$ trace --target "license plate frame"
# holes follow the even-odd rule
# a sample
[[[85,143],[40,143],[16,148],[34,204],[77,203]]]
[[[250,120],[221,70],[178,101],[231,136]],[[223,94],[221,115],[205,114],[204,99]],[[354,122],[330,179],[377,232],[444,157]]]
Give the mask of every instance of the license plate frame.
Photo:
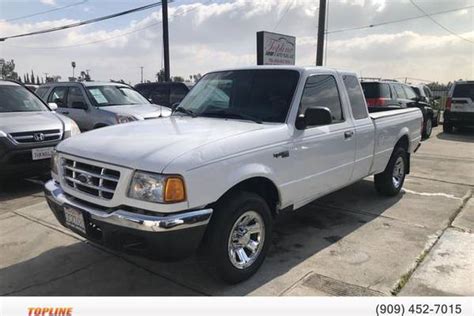
[[[85,217],[82,211],[74,207],[69,206],[65,205],[64,208],[65,222],[68,227],[74,230],[81,232],[81,233],[86,234],[86,222]]]
[[[36,148],[32,149],[32,160],[37,161],[35,160],[49,159],[51,158],[54,151],[54,147],[44,147],[40,148]]]

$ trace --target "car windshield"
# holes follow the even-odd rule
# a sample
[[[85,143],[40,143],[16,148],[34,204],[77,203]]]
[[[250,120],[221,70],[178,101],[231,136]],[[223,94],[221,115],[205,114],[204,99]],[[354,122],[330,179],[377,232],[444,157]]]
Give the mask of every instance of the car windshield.
[[[281,123],[285,122],[299,77],[299,72],[292,70],[276,69],[243,70],[216,72],[205,75],[187,95],[182,101],[176,111],[194,116],[201,116],[250,120],[257,122],[276,122]]]
[[[453,96],[453,97],[458,98],[471,98],[474,102],[474,84],[457,84],[454,89]]]
[[[49,111],[46,105],[41,102],[39,98],[25,88],[21,86],[5,85],[0,85],[0,112],[28,112],[45,111]]]
[[[390,90],[389,85],[385,83],[371,82],[362,82],[361,84],[362,86],[365,98],[390,98]]]
[[[134,90],[128,87],[123,86],[109,85],[105,85],[103,86],[94,86],[86,87],[89,93],[93,102],[97,107],[110,106],[131,105],[138,104],[146,104],[151,103],[141,95],[141,94]]]

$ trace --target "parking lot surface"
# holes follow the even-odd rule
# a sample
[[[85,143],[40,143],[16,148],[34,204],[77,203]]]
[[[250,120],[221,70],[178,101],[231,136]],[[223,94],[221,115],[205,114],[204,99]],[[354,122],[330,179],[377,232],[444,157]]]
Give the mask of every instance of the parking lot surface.
[[[474,295],[474,201],[471,196],[474,185],[474,132],[466,131],[444,135],[439,127],[412,158],[411,174],[406,179],[403,193],[393,198],[382,197],[376,194],[371,177],[314,202],[294,214],[285,214],[278,218],[269,255],[259,272],[246,282],[230,286],[217,280],[203,271],[197,258],[193,257],[183,261],[170,263],[153,261],[110,251],[87,241],[59,225],[45,203],[40,184],[22,180],[16,180],[4,187],[0,194],[0,295]]]

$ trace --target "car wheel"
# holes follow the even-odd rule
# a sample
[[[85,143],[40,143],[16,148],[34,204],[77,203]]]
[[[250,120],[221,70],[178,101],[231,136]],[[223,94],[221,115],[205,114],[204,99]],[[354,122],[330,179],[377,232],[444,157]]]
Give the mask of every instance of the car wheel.
[[[267,203],[263,198],[256,194],[248,192],[237,192],[217,203],[206,234],[202,251],[204,255],[205,267],[211,274],[216,275],[228,283],[237,283],[245,280],[252,276],[259,268],[265,259],[268,249],[271,243],[272,221],[271,213]]]
[[[396,147],[389,161],[387,166],[383,172],[374,176],[374,182],[377,192],[383,195],[389,196],[393,196],[397,195],[400,191],[403,185],[407,169],[408,164],[407,153],[405,149],[400,147]]]
[[[425,123],[425,127],[423,133],[423,139],[428,139],[430,136],[432,132],[432,117],[428,117]]]
[[[452,133],[453,131],[453,126],[451,124],[444,122],[443,125],[443,132],[446,133]]]

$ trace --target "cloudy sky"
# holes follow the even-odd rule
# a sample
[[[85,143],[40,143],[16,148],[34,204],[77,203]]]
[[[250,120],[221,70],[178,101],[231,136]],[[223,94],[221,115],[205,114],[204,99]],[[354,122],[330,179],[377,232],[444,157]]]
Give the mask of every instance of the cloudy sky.
[[[474,0],[411,0],[429,14],[456,9],[458,10],[431,16],[438,24],[426,17],[408,0],[329,0],[327,66],[353,70],[364,76],[393,78],[408,77],[444,82],[460,79],[474,79]],[[297,65],[313,65],[315,60],[318,8],[318,0],[175,0],[169,5],[171,70],[173,76],[179,75],[187,78],[190,74],[199,73],[230,66],[251,65],[256,63],[256,31],[266,30],[297,36],[296,61]],[[152,80],[162,65],[161,7],[157,7],[149,10],[89,25],[52,33],[0,42],[0,58],[14,59],[20,74],[33,70],[39,74],[47,73],[60,75],[65,79],[72,74],[71,61],[76,61],[76,71],[90,69],[91,76],[97,80],[123,79],[134,84],[140,80],[140,66],[144,66],[145,79]],[[49,28],[105,15],[152,3],[151,0],[0,0],[0,37]],[[21,18],[44,11],[48,13]],[[399,20],[403,22],[384,24]]]

